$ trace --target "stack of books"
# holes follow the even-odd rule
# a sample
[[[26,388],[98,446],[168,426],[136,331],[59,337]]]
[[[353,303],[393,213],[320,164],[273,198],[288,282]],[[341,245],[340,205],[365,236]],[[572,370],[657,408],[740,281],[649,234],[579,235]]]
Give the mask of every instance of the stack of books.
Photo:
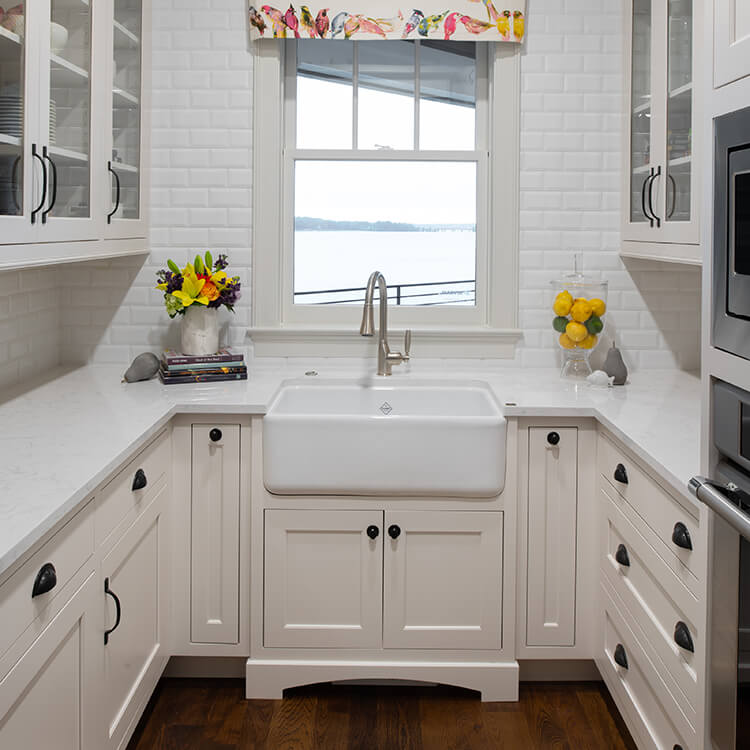
[[[211,382],[247,379],[247,370],[242,353],[226,347],[213,355],[198,356],[186,355],[169,349],[163,353],[159,375],[162,384],[177,384],[199,382]]]

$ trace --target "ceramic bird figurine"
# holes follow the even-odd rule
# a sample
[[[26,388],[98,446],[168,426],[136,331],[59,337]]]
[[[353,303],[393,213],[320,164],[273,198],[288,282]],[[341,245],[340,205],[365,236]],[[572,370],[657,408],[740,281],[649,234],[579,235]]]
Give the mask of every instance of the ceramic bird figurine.
[[[268,5],[263,5],[261,8],[264,14],[270,18],[272,25],[274,38],[286,38],[286,25],[284,19],[284,14],[279,10]]]
[[[422,19],[418,25],[417,30],[419,35],[426,38],[430,32],[438,29],[440,24],[447,15],[449,11],[446,11],[441,14],[430,15]]]
[[[473,34],[478,35],[491,28],[492,28],[493,24],[464,15],[459,18],[459,19],[464,25],[467,31]]]
[[[315,38],[317,34],[314,20],[308,6],[304,5],[301,5],[300,16],[300,25],[308,34],[310,38]]]
[[[251,25],[257,29],[261,37],[263,37],[266,28],[266,24],[261,14],[257,11],[255,7],[250,6],[249,11],[249,18]]]
[[[315,22],[316,31],[320,38],[325,38],[330,25],[330,20],[327,14],[329,8],[324,8],[319,11],[316,17]]]
[[[461,14],[457,12],[451,12],[446,18],[443,25],[444,33],[444,39],[449,40],[456,30],[457,23],[457,19]]]
[[[334,17],[331,23],[331,37],[334,38],[339,34],[343,32],[346,21],[350,14],[344,11],[337,13]]]
[[[524,16],[522,11],[516,10],[513,13],[513,29],[514,35],[518,41],[522,41],[524,34]]]
[[[508,41],[510,38],[510,22],[511,12],[505,9],[497,20],[497,27],[503,41]]]
[[[295,38],[301,38],[298,30],[299,26],[299,23],[293,7],[290,3],[289,9],[284,13],[283,19],[287,27],[293,31]]]
[[[410,33],[415,30],[424,17],[424,13],[420,10],[414,9],[410,17],[405,24],[401,38],[406,39]]]

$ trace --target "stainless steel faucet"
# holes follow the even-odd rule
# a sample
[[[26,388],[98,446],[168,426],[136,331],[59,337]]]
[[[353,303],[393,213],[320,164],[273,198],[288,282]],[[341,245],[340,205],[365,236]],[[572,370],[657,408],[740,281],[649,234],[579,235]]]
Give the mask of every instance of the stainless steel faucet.
[[[390,351],[387,338],[387,286],[385,278],[379,271],[374,271],[369,277],[366,289],[362,321],[360,328],[360,335],[371,337],[374,333],[374,308],[373,301],[375,286],[377,282],[379,293],[379,317],[377,374],[383,376],[390,376],[392,372],[392,366],[410,360],[411,330],[406,330],[405,335],[404,353]]]

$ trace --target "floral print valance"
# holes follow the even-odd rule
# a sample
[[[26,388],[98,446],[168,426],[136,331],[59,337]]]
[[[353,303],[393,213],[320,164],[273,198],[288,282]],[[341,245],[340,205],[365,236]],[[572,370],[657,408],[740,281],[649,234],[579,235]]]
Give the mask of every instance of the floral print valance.
[[[356,2],[346,7],[319,7],[306,5],[273,7],[269,5],[249,5],[250,30],[252,39],[267,38],[287,39],[298,38],[356,40],[379,39],[420,39],[509,42],[521,43],[525,32],[525,0],[512,0],[511,7],[506,7],[506,0],[498,0],[498,6],[491,0],[453,0],[448,8],[423,6],[419,9],[388,6],[386,0],[357,7]]]

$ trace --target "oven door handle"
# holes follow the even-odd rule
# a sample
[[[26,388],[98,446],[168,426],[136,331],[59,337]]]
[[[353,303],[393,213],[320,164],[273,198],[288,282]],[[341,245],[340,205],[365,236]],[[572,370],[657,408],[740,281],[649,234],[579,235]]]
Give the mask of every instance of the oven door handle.
[[[710,508],[746,539],[750,542],[750,515],[745,512],[729,497],[728,493],[736,494],[740,493],[749,499],[748,495],[740,490],[735,491],[733,487],[724,487],[703,477],[698,476],[692,478],[688,484],[690,492],[699,500]]]

